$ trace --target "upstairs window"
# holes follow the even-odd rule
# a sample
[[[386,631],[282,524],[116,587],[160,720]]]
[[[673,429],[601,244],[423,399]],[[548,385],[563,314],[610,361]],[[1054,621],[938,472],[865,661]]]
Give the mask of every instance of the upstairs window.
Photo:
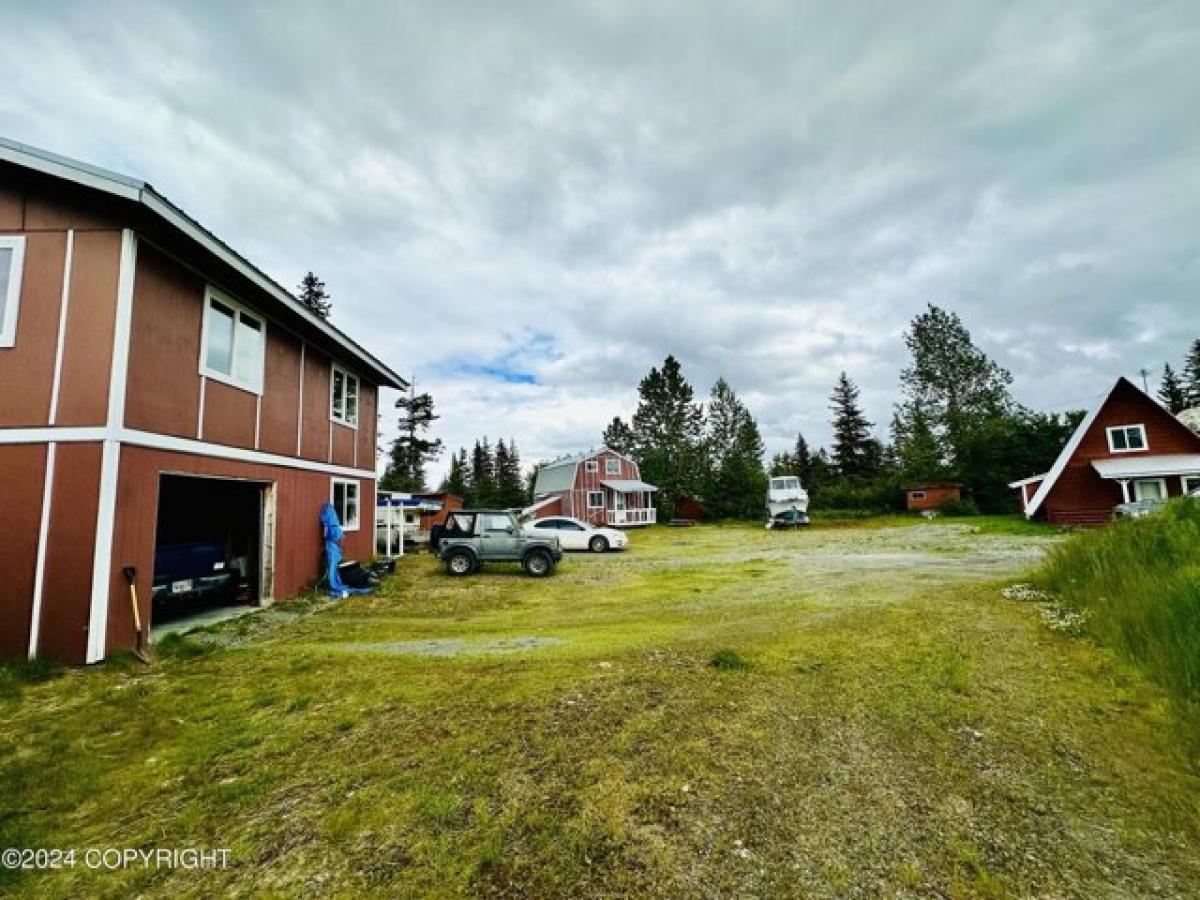
[[[605,461],[605,467],[606,475],[620,475],[620,460],[613,457],[608,457]]]
[[[336,478],[332,480],[331,501],[344,531],[357,531],[360,526],[360,485],[358,481]]]
[[[585,473],[598,473],[598,461],[594,460],[587,460],[585,463]]]
[[[23,260],[25,245],[25,238],[21,236],[0,236],[0,347],[13,347],[15,342],[23,267]]]
[[[222,292],[210,287],[206,295],[206,303],[201,374],[255,393],[262,393],[265,344],[265,321],[242,307]]]
[[[331,388],[331,420],[352,427],[357,427],[358,421],[359,389],[359,379],[335,364],[332,369]]]
[[[1148,445],[1144,425],[1139,424],[1110,427],[1107,430],[1108,443],[1110,451],[1115,453],[1139,451],[1147,449]]]

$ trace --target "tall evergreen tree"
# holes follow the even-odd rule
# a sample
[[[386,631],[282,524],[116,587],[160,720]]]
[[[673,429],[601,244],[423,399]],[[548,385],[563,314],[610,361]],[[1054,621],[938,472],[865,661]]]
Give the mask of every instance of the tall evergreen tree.
[[[750,413],[722,377],[714,385],[708,407],[705,439],[706,475],[702,491],[708,512],[716,518],[740,518],[751,517],[760,514],[766,487],[766,477],[762,466],[763,444],[757,424]]]
[[[1174,415],[1189,407],[1188,396],[1183,383],[1168,362],[1165,364],[1158,394],[1158,398],[1165,408]]]
[[[655,496],[661,512],[673,516],[676,502],[682,497],[696,493],[703,462],[703,409],[694,400],[694,390],[683,376],[678,360],[668,355],[661,369],[652,368],[639,384],[639,403],[632,420],[634,439],[634,455],[639,463],[643,479],[658,486],[660,490]]]
[[[602,437],[603,445],[621,454],[630,455],[635,451],[635,435],[633,430],[621,417],[614,417],[605,430]]]
[[[469,470],[470,501],[472,506],[485,507],[493,505],[495,501],[495,475],[494,454],[487,437],[485,436],[480,440],[476,440],[471,454]]]
[[[385,489],[398,491],[419,492],[426,489],[425,466],[440,455],[442,444],[441,439],[431,440],[424,436],[438,417],[434,412],[434,401],[429,393],[415,394],[415,383],[411,383],[408,392],[401,394],[395,405],[401,412],[399,423],[399,434],[392,443],[389,462],[380,484]]]
[[[794,472],[801,480],[802,485],[808,485],[812,478],[813,459],[809,445],[803,434],[798,432],[795,445],[791,455],[794,467]]]
[[[839,376],[830,399],[830,408],[833,413],[833,460],[840,475],[844,477],[857,477],[872,474],[872,466],[878,467],[878,454],[877,447],[870,447],[872,423],[867,420],[859,403],[859,391],[844,371]]]
[[[1195,407],[1200,406],[1200,339],[1196,339],[1191,346],[1185,360],[1182,372],[1182,380],[1188,407]]]
[[[330,318],[332,303],[324,282],[310,270],[303,278],[297,289],[299,301],[315,314],[322,319]]]
[[[519,454],[515,441],[511,440],[506,444],[502,439],[497,442],[494,459],[495,473],[495,504],[505,508],[520,507],[525,505],[525,486],[522,478]]]
[[[440,491],[458,496],[471,505],[469,466],[466,448],[460,448],[458,452],[452,455],[449,470],[440,487]]]

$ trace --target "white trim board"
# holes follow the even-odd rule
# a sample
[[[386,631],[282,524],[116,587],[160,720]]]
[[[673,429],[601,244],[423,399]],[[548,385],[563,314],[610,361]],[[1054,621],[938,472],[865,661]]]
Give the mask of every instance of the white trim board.
[[[377,478],[377,473],[373,470],[344,466],[267,452],[124,428],[110,429],[99,427],[40,427],[32,428],[0,429],[0,445],[54,443],[109,442],[242,462],[311,471],[354,478]]]
[[[117,494],[121,446],[118,433],[123,429],[137,253],[137,236],[131,229],[123,229],[122,234],[109,388],[107,426],[102,451],[97,514],[94,544],[93,567],[85,663],[94,663],[105,659]]]
[[[28,646],[28,657],[32,659],[36,658],[40,635],[40,625],[44,586],[46,559],[53,493],[57,445],[52,442],[47,445],[41,515],[39,525],[38,540]]]
[[[52,442],[68,443],[101,441],[110,436],[109,430],[104,427],[73,427],[64,427],[0,428],[0,445],[29,444]]]
[[[73,265],[74,230],[70,228],[67,232],[60,303],[59,319],[48,421],[48,425],[52,426],[56,423],[65,350],[66,333],[68,318],[70,287]]]
[[[373,479],[377,477],[374,471],[330,464],[276,454],[268,452],[197,441],[186,438],[127,429],[120,431],[120,441],[128,445],[249,463],[305,470],[360,479]]]

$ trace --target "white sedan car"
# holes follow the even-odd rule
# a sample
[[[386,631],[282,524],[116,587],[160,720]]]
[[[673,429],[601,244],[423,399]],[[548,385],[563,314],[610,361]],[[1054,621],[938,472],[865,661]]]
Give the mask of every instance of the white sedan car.
[[[593,552],[602,553],[610,550],[625,549],[628,544],[628,536],[622,532],[612,528],[600,527],[569,517],[556,516],[535,520],[525,527],[525,532],[531,536],[542,537],[557,537],[563,550],[589,550]]]

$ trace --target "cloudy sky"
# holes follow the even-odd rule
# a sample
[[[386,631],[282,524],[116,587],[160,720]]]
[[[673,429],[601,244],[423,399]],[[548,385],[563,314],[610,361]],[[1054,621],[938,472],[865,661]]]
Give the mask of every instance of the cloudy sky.
[[[900,334],[927,301],[957,310],[982,345],[1014,373],[1017,397],[1038,409],[1084,407],[1116,377],[1177,360],[1200,331],[1200,6],[1195,3],[622,3],[447,3],[5,3],[5,83],[0,95],[0,134],[146,179],[286,286],[312,268],[329,283],[335,322],[434,395],[443,416],[437,433],[453,447],[485,434],[515,438],[527,462],[596,444],[608,418],[632,412],[639,376],[673,352],[701,394],[723,373],[757,414],[771,452],[788,445],[799,428],[817,443],[828,440],[827,395],[840,368],[851,373],[882,436],[905,357]]]

